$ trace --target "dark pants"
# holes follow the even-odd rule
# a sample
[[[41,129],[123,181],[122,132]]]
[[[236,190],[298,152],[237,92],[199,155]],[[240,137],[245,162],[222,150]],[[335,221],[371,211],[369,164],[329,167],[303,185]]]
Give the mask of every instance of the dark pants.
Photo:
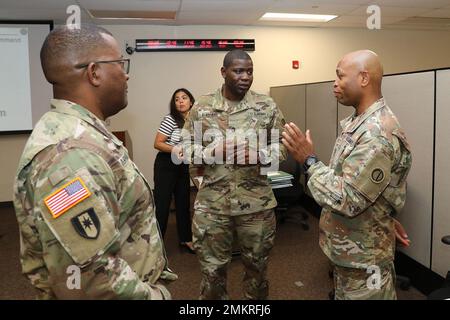
[[[170,153],[165,153],[159,152],[154,163],[154,192],[156,211],[156,216],[163,238],[166,231],[172,196],[174,193],[176,212],[176,218],[178,237],[180,242],[190,242],[192,239],[190,205],[190,190],[189,167],[187,164],[183,164],[177,165],[172,162]]]

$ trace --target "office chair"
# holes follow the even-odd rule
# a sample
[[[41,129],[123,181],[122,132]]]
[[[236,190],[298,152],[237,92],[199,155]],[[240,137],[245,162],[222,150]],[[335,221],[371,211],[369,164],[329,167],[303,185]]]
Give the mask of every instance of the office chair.
[[[450,298],[450,270],[448,270],[447,274],[442,287],[430,293],[427,298],[429,300],[442,300],[444,299],[449,300]],[[444,236],[441,240],[444,244],[449,245],[450,245],[450,235],[446,235],[448,236]]]
[[[301,204],[301,198],[304,194],[304,189],[299,180],[302,172],[303,171],[301,165],[289,154],[286,160],[280,163],[280,168],[278,169],[293,175],[292,186],[278,189],[273,189],[274,194],[278,204],[275,210],[277,218],[277,222],[282,223],[288,220],[301,225],[304,230],[308,230],[309,226],[307,223],[308,213],[303,208],[298,206]],[[296,206],[296,211],[291,209]]]

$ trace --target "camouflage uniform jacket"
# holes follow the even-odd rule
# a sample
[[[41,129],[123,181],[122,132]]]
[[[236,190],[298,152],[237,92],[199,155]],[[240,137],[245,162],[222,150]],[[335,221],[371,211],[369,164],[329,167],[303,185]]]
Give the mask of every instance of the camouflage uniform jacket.
[[[267,144],[263,143],[259,150],[264,150],[266,158],[265,163],[276,163],[286,158],[286,150],[280,142],[281,133],[285,123],[283,115],[274,102],[270,97],[249,90],[241,101],[236,106],[229,106],[220,89],[213,93],[200,97],[190,112],[182,133],[183,145],[186,154],[194,163],[190,169],[192,179],[200,177],[199,190],[194,205],[194,210],[199,211],[233,216],[258,212],[275,207],[277,203],[274,196],[266,175],[261,174],[261,164],[257,163],[250,165],[227,164],[227,159],[221,164],[216,163],[208,164],[195,164],[195,155],[196,149],[201,154],[209,153],[208,148],[212,147],[203,138],[206,130],[215,130],[221,134],[225,140],[227,130],[231,130],[237,133],[237,139],[243,139],[242,132],[265,132],[267,139]],[[249,145],[254,151],[258,148],[256,139],[249,139]],[[271,135],[271,128],[278,132],[279,136]],[[195,136],[200,137],[200,143],[195,141]],[[201,123],[201,131],[197,125]],[[271,142],[271,137],[276,140]]]
[[[395,246],[394,222],[392,216],[404,206],[406,195],[406,180],[412,161],[409,145],[397,119],[385,102],[383,97],[358,116],[353,115],[340,122],[343,130],[336,142],[329,166],[319,162],[310,167],[308,171],[309,177],[308,186],[317,203],[323,208],[320,220],[320,235],[319,242],[322,249],[331,261],[340,266],[352,268],[366,268],[371,265],[382,265],[393,261]]]
[[[25,147],[20,162],[14,187],[14,203],[20,231],[21,247],[20,255],[23,272],[40,291],[39,298],[84,299],[166,299],[171,296],[166,288],[156,281],[162,278],[171,279],[177,278],[167,267],[167,261],[154,212],[151,190],[146,180],[129,157],[126,149],[118,139],[106,129],[103,123],[85,108],[67,101],[53,99],[52,110],[46,113],[37,124]],[[81,269],[79,289],[69,289],[71,271],[71,266]]]

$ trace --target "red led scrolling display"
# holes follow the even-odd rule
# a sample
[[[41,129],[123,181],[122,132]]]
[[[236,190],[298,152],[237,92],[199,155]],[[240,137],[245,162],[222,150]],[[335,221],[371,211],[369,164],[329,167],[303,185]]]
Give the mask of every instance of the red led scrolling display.
[[[136,52],[166,51],[227,51],[235,49],[240,49],[248,51],[255,51],[255,43],[254,39],[175,39],[136,39]]]

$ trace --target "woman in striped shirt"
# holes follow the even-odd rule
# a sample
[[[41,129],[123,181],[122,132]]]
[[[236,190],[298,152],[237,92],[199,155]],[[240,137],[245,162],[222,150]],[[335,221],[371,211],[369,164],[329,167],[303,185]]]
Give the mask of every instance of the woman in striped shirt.
[[[171,157],[172,148],[181,142],[181,132],[186,118],[195,100],[192,94],[187,89],[179,88],[173,93],[170,104],[170,114],[164,117],[155,138],[154,148],[159,150],[154,165],[154,193],[155,199],[156,215],[163,237],[166,231],[172,195],[174,195],[175,200],[177,231],[180,245],[191,253],[195,253],[192,246],[191,216],[190,211],[190,197],[189,193],[190,189],[189,170],[188,164],[173,164]]]

